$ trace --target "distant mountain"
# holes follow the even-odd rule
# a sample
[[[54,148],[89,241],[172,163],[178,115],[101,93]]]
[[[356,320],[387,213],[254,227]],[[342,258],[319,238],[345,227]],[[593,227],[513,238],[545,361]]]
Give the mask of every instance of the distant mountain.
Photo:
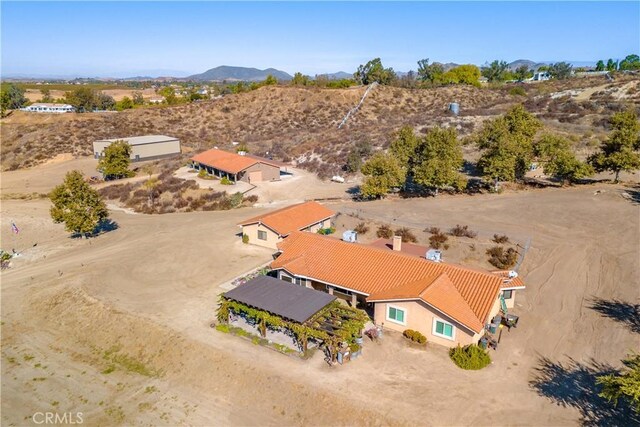
[[[533,70],[535,71],[542,66],[548,65],[548,64],[541,62],[537,63],[531,60],[519,59],[508,64],[508,66],[509,70],[513,71],[519,67],[525,65],[526,65],[529,70]]]
[[[262,70],[254,68],[227,66],[218,66],[218,67],[210,69],[200,74],[188,76],[187,79],[199,81],[221,81],[225,80],[230,81],[260,81],[265,79],[268,75],[272,75],[279,80],[291,80],[292,76],[283,71],[272,68]]]
[[[353,78],[353,74],[342,71],[341,71],[329,74],[323,74],[325,75],[331,80],[337,80],[348,79]]]

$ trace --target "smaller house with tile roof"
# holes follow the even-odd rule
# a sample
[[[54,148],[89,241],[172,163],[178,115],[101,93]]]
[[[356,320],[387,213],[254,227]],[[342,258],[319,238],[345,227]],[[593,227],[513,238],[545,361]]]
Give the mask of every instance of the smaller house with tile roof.
[[[280,164],[271,160],[246,154],[237,154],[214,148],[198,154],[191,158],[192,166],[196,171],[204,170],[208,174],[220,178],[225,177],[233,182],[240,181],[247,182],[253,184],[266,181],[276,181],[280,180]]]
[[[243,235],[247,235],[249,239],[249,243],[274,249],[278,249],[277,245],[286,237],[294,231],[305,231],[314,233],[323,228],[330,228],[332,219],[335,215],[334,211],[314,201],[310,201],[290,206],[253,217],[237,224],[242,228]]]
[[[450,347],[477,343],[484,334],[486,326],[501,309],[501,297],[508,275],[441,262],[434,262],[402,251],[368,245],[343,242],[336,239],[311,233],[292,232],[287,238],[278,244],[279,254],[271,265],[280,279],[327,292],[354,305],[368,306],[376,324],[401,332],[407,329],[420,330],[431,342]]]

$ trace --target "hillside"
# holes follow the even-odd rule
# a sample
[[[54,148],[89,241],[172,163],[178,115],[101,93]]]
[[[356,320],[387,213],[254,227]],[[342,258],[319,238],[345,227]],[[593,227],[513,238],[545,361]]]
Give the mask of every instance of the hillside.
[[[246,142],[253,153],[262,154],[268,151],[276,158],[286,161],[295,160],[302,166],[323,176],[329,176],[340,171],[349,150],[358,142],[370,142],[374,147],[383,148],[388,145],[392,133],[404,125],[413,125],[420,133],[437,124],[455,126],[463,137],[476,129],[483,120],[500,114],[516,103],[523,103],[553,130],[572,136],[584,150],[579,154],[586,155],[598,145],[598,138],[605,134],[608,116],[630,104],[640,107],[640,80],[627,76],[609,83],[603,77],[526,85],[527,96],[510,95],[508,85],[497,89],[456,86],[420,90],[389,87],[378,87],[372,91],[362,107],[341,130],[336,128],[347,112],[357,103],[366,88],[327,89],[281,86],[268,86],[246,93],[225,96],[221,99],[172,107],[161,107],[131,110],[118,113],[50,116],[16,112],[2,120],[2,170],[10,170],[36,165],[65,152],[80,156],[92,154],[92,140],[146,134],[167,134],[180,138],[185,151],[200,150],[212,147],[231,148],[231,141]],[[447,112],[449,102],[460,102],[461,114],[456,118]],[[467,147],[467,157],[473,158],[473,147]]]
[[[272,68],[262,70],[255,68],[228,66],[219,66],[198,74],[188,76],[186,79],[200,81],[221,81],[225,80],[230,81],[259,81],[264,80],[269,74],[275,77],[279,80],[291,80],[292,76],[283,71]]]

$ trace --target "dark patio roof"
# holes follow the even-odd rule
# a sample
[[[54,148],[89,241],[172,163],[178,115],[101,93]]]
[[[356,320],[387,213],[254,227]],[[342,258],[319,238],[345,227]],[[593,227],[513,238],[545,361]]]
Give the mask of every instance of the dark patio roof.
[[[224,294],[225,297],[242,303],[300,323],[306,321],[337,298],[329,294],[287,282],[268,276],[259,276],[247,282]]]

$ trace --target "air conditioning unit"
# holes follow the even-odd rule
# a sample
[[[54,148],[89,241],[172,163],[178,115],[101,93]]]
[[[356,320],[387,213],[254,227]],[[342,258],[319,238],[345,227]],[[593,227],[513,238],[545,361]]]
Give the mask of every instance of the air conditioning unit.
[[[431,249],[426,252],[425,258],[428,260],[435,262],[442,262],[442,252],[439,250]]]
[[[344,232],[342,236],[342,240],[346,242],[355,243],[357,240],[357,232],[353,230],[348,230]]]

